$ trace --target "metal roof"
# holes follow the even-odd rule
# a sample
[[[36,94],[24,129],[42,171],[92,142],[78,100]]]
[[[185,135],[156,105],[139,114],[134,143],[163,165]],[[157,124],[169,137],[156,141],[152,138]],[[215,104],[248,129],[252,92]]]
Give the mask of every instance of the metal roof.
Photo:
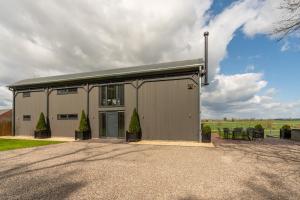
[[[3,113],[4,114],[8,112],[12,110],[10,109],[1,109],[0,112],[0,117]]]
[[[204,63],[202,59],[192,59],[194,60],[189,60],[170,62],[154,64],[138,66],[131,67],[117,68],[108,70],[104,70],[89,72],[72,74],[55,76],[43,77],[22,80],[12,84],[7,87],[11,88],[15,88],[23,86],[28,86],[41,85],[53,83],[61,83],[66,82],[86,80],[93,79],[100,79],[119,78],[129,76],[133,76],[157,74],[163,74],[183,71],[195,69]]]

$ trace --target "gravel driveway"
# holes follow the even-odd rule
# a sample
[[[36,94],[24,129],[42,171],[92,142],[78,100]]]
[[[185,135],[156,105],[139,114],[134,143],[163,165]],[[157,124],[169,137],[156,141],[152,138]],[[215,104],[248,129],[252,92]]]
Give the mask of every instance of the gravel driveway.
[[[203,199],[300,199],[300,143],[254,142],[217,144],[216,148],[168,146],[99,143],[93,142],[71,142],[66,143],[27,149],[0,152],[0,199],[180,199],[184,200]]]

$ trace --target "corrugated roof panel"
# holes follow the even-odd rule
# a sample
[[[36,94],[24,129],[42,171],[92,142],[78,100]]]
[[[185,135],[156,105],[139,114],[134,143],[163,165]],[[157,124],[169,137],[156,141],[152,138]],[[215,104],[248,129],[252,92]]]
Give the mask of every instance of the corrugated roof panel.
[[[29,79],[22,80],[13,84],[7,87],[14,87],[32,85],[37,85],[42,84],[62,82],[71,81],[91,79],[100,78],[107,78],[117,76],[122,76],[131,75],[138,74],[136,75],[145,74],[149,74],[155,72],[160,72],[162,73],[174,70],[182,70],[197,66],[203,64],[203,59],[194,59],[192,60],[188,60],[171,62],[155,64],[138,66],[132,67],[120,68],[107,70],[103,70],[91,72],[80,73],[64,75],[44,77]]]

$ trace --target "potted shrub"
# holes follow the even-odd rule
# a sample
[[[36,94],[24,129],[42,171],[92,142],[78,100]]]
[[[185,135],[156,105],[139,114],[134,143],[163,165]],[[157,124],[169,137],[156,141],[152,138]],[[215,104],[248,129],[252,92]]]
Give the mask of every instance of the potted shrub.
[[[261,124],[257,124],[254,129],[255,129],[255,138],[264,138],[264,129]]]
[[[291,139],[291,127],[288,125],[283,125],[281,129],[280,130],[280,138],[285,139]]]
[[[139,118],[138,113],[136,109],[134,109],[131,118],[130,122],[129,129],[130,130],[126,131],[126,141],[131,142],[139,141],[141,138],[141,130]]]
[[[84,140],[91,139],[91,133],[87,118],[84,111],[82,110],[80,121],[79,128],[78,130],[75,130],[75,140],[79,139],[80,140]]]
[[[207,125],[204,125],[202,129],[202,142],[208,143],[211,142],[211,127]]]
[[[50,137],[50,136],[47,124],[46,123],[45,117],[43,113],[44,112],[42,112],[39,117],[39,118],[38,122],[36,126],[36,130],[34,132],[34,137],[37,138],[46,138]]]

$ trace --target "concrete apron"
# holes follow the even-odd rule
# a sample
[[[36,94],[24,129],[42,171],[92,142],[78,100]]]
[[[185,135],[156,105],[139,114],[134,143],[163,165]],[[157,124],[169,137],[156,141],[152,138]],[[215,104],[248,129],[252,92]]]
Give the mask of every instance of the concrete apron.
[[[31,136],[0,136],[0,139],[15,139],[30,140],[36,140],[51,141],[61,141],[68,142],[75,141],[75,139],[74,138],[64,137],[54,137],[42,139],[35,138]]]
[[[159,140],[142,140],[138,142],[131,142],[128,144],[147,145],[159,145],[174,146],[178,146],[195,147],[207,147],[211,148],[215,147],[213,143],[203,143],[192,141],[177,141]]]

